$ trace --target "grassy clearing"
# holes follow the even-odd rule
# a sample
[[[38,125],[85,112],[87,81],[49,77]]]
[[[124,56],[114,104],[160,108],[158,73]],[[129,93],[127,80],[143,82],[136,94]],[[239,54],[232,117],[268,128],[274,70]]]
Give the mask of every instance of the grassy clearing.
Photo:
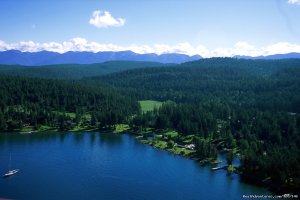
[[[28,127],[23,127],[21,130],[20,128],[20,132],[30,132],[34,130],[32,126]]]
[[[154,147],[162,149],[166,149],[167,147],[167,142],[158,140],[159,141],[155,141],[153,145]]]
[[[80,131],[84,131],[88,128],[86,127],[75,126],[75,127],[70,130],[71,131],[77,132]]]
[[[38,132],[51,131],[55,131],[59,130],[57,128],[44,125],[40,125],[39,127],[38,125],[38,129],[34,129],[36,128],[32,126],[27,126],[20,129],[13,130],[21,133],[27,133]]]
[[[57,128],[51,127],[52,126],[41,125],[38,130],[39,131],[46,131],[50,130],[53,131],[57,131]]]
[[[166,150],[177,155],[189,156],[190,154],[196,152],[193,150],[191,150],[175,146],[171,148],[168,148],[167,143],[166,141],[156,141],[153,145],[154,147]]]
[[[165,132],[164,131],[164,135],[168,136],[166,137],[171,137],[171,139],[173,139],[178,136],[178,132],[173,130]]]
[[[191,150],[183,148],[177,147],[173,147],[172,149],[168,149],[169,151],[175,154],[180,155],[187,156],[192,153],[196,151],[192,150]]]
[[[236,169],[237,168],[233,165],[229,165],[227,168],[227,170],[229,173],[233,173]]]
[[[70,132],[82,132],[91,131],[95,131],[100,130],[98,128],[86,126],[83,127],[77,126],[72,129],[68,130]]]
[[[117,124],[115,127],[114,133],[120,133],[125,132],[129,130],[130,130],[130,128],[128,124]]]
[[[178,155],[186,156],[188,157],[196,151],[194,150],[187,149],[182,147],[174,146],[170,148],[169,146],[168,148],[168,142],[164,140],[156,139],[150,140],[144,139],[140,139],[140,140],[142,143],[150,145],[156,148],[162,149],[175,154]],[[176,133],[172,132],[173,135],[176,135],[174,134]],[[177,133],[176,134],[177,136]]]
[[[158,108],[162,105],[163,102],[150,100],[146,100],[142,101],[139,101],[140,107],[141,105],[142,112],[145,112],[154,110],[155,107]]]

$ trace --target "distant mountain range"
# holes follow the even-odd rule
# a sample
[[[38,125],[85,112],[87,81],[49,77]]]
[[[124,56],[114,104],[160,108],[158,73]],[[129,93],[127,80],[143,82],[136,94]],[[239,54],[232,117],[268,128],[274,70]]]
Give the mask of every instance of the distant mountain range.
[[[240,55],[234,56],[235,58],[250,59],[259,59],[274,60],[285,59],[289,59],[293,58],[300,59],[300,53],[289,53],[285,54],[277,54],[265,56],[259,56],[255,57],[247,56],[238,56]]]
[[[61,64],[85,64],[100,63],[110,61],[145,61],[149,62],[172,63],[182,63],[197,60],[202,58],[198,55],[193,56],[189,56],[184,54],[179,54],[175,53],[169,54],[163,54],[159,55],[155,54],[138,54],[131,51],[107,52],[100,52],[96,53],[90,52],[67,52],[62,54],[54,52],[45,51],[37,52],[23,52],[16,50],[9,50],[0,52],[0,64],[16,64],[30,66],[48,65]]]
[[[198,60],[202,58],[200,55],[189,56],[189,55],[175,53],[165,54],[158,55],[153,53],[147,54],[141,54],[135,53],[131,51],[121,51],[115,52],[111,51],[107,52],[99,52],[95,53],[91,52],[72,52],[72,51],[60,54],[55,52],[46,51],[34,52],[23,52],[16,50],[9,50],[7,51],[0,51],[0,64],[18,65],[31,66],[50,65],[63,64],[86,64],[101,63],[109,61],[141,61],[148,62],[171,63],[177,64],[181,63]],[[241,55],[234,56],[234,58],[249,59],[261,59],[272,60],[283,59],[296,58],[300,59],[300,53],[288,53],[286,54],[278,54],[266,56],[259,56],[255,57],[247,56],[239,56]]]

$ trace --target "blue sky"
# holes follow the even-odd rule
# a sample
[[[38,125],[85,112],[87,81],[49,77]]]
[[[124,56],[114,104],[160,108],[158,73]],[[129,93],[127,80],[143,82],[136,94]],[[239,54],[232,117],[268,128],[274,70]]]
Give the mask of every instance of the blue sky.
[[[147,53],[151,52],[160,53],[174,52],[191,54],[201,54],[207,57],[216,56],[231,56],[235,54],[262,55],[291,52],[300,52],[300,0],[160,0],[54,0],[0,0],[0,50],[17,49],[24,51],[50,50],[60,52],[71,50],[93,51],[118,50],[132,50],[139,53]]]

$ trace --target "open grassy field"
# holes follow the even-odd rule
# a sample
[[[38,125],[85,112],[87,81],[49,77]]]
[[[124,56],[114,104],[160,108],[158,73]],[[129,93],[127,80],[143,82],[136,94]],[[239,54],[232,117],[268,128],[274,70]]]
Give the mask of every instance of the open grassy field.
[[[150,100],[142,100],[144,101],[139,101],[142,111],[143,112],[152,111],[155,107],[158,108],[162,105],[163,102]]]
[[[129,125],[125,124],[117,124],[115,127],[114,133],[122,133],[130,130],[130,129]]]

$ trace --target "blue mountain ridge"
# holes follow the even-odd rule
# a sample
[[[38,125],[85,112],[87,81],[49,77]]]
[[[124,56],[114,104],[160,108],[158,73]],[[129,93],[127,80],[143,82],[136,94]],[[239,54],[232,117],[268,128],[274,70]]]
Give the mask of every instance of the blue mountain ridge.
[[[51,65],[60,64],[85,64],[100,63],[110,61],[143,61],[150,62],[171,63],[175,63],[177,64],[192,61],[198,60],[202,58],[200,55],[189,56],[184,54],[174,53],[163,54],[159,55],[154,53],[142,54],[135,53],[131,51],[121,51],[115,52],[111,51],[99,52],[95,53],[91,52],[80,52],[70,51],[62,54],[54,52],[47,51],[33,52],[23,52],[16,50],[10,50],[6,51],[0,51],[0,64],[8,64],[12,65],[15,64],[29,66]],[[293,58],[300,59],[300,53],[293,52],[293,53],[282,54],[278,54],[266,56],[259,56],[255,57],[247,56],[243,56],[239,55],[233,56],[234,58],[249,59],[262,59],[269,60],[288,59]]]
[[[300,59],[300,53],[292,52],[293,53],[281,54],[277,54],[265,56],[259,56],[255,57],[247,56],[239,56],[241,55],[234,56],[235,58],[248,59],[260,59],[271,60],[288,59],[292,59],[292,58],[296,59]]]
[[[60,54],[60,53],[46,51],[34,52],[23,52],[16,50],[9,50],[0,52],[0,64],[15,64],[29,66],[47,65],[60,64],[84,64],[101,63],[103,62],[120,60],[127,61],[145,61],[149,62],[172,63],[180,63],[197,60],[203,58],[198,55],[190,56],[183,54],[174,53],[157,55],[153,53],[147,54],[141,54],[135,53],[131,51],[124,51],[114,52],[110,51],[93,53],[94,52],[74,52],[72,51]]]

